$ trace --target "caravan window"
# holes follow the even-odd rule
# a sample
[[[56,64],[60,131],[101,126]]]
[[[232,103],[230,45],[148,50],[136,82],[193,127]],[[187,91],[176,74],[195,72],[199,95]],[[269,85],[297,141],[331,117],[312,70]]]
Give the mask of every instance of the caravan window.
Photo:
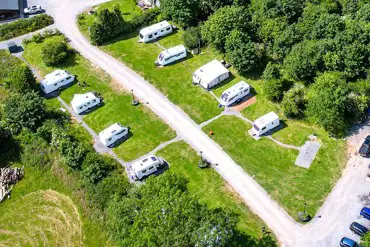
[[[88,102],[87,105],[90,105],[91,103],[92,102]]]
[[[143,35],[140,33],[139,35],[141,39],[143,39]]]
[[[155,167],[152,166],[148,168],[150,169],[148,170],[151,170]]]
[[[164,32],[164,30],[161,30],[161,32]]]
[[[258,128],[259,127],[254,124],[253,127],[256,131],[260,131],[260,129]]]
[[[92,100],[93,103],[97,102],[96,101],[96,99]]]
[[[152,38],[154,36],[152,34],[148,36],[148,38]]]
[[[169,31],[170,29],[170,27],[169,27],[165,30]]]
[[[247,89],[245,90],[244,91],[244,92],[248,92],[248,89]]]
[[[266,128],[267,127],[263,127],[262,130],[265,130]]]
[[[158,33],[156,33],[158,32],[154,33],[155,37]]]
[[[54,86],[57,86],[57,83],[55,83]]]
[[[69,80],[73,77],[69,76],[65,79]]]
[[[164,54],[162,52],[159,56],[159,60],[162,61],[164,57]]]
[[[143,172],[141,173],[146,173],[146,169],[145,169],[141,171]]]
[[[108,141],[111,141],[112,139],[113,138],[109,138]]]
[[[83,106],[80,106],[79,108],[80,110],[83,109]]]
[[[150,158],[154,161],[157,161],[157,158],[153,156]]]

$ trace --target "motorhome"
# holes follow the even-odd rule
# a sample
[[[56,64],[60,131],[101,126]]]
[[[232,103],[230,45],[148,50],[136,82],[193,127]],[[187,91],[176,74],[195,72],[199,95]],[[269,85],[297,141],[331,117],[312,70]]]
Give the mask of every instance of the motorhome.
[[[115,123],[99,133],[99,138],[102,144],[108,147],[113,147],[118,141],[127,136],[129,132],[129,128],[127,127],[125,127],[118,123]]]
[[[46,75],[44,79],[40,82],[41,88],[45,94],[48,94],[54,91],[66,86],[74,81],[75,77],[68,72],[64,70],[55,70],[55,71],[51,73]]]
[[[146,43],[154,40],[158,38],[166,35],[172,32],[173,30],[172,26],[166,21],[163,21],[148,27],[146,27],[140,30],[139,35],[139,42],[142,42]]]
[[[145,177],[150,175],[155,172],[159,169],[164,166],[164,161],[162,158],[154,156],[155,155],[151,155],[147,157],[132,164],[132,178],[135,180],[139,180]]]
[[[250,134],[254,136],[260,136],[273,129],[279,126],[280,124],[279,118],[277,114],[273,112],[271,112],[259,118],[253,122],[253,126],[251,130],[250,129]]]
[[[92,92],[87,92],[89,93],[81,94],[75,94],[71,102],[72,108],[77,114],[80,114],[96,106],[101,104],[101,99],[96,95]]]
[[[223,65],[222,63],[217,60],[214,60],[196,70],[193,75],[193,84],[198,84],[204,88],[209,89],[219,84],[228,78],[230,73],[229,72]]]
[[[239,102],[243,97],[247,96],[250,92],[250,85],[243,81],[240,81],[240,82],[231,87],[223,92],[220,98],[219,103],[220,101],[220,106],[229,106],[235,103],[235,102]]]
[[[179,45],[165,50],[160,53],[155,63],[158,66],[163,66],[174,62],[184,58],[187,56],[187,51],[184,45]]]

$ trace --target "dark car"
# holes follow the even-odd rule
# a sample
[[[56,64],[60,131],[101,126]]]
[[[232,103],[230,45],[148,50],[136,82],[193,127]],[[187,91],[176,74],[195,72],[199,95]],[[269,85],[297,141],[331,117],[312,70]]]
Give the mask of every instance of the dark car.
[[[359,153],[361,156],[365,157],[369,154],[370,150],[370,135],[368,135],[365,139],[360,149],[359,148]]]
[[[343,247],[361,247],[361,246],[357,244],[358,243],[353,240],[346,237],[343,237],[340,242],[340,246]]]
[[[370,208],[366,207],[363,207],[360,213],[360,215],[369,220],[370,220]]]
[[[18,47],[15,42],[11,42],[7,44],[8,49],[10,53],[17,53],[19,48]]]
[[[368,228],[356,222],[353,222],[350,226],[350,230],[354,233],[360,236],[363,236],[369,231]]]

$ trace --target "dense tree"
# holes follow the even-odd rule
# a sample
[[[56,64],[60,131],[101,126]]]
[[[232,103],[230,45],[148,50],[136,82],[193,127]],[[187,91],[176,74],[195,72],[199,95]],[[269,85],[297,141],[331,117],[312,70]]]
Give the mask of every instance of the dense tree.
[[[269,100],[277,102],[282,100],[283,94],[286,89],[286,85],[283,84],[285,83],[283,80],[279,79],[272,79],[274,80],[269,80],[264,82],[263,86],[263,90],[265,97]]]
[[[161,11],[165,18],[171,19],[178,24],[183,27],[187,27],[191,26],[196,25],[198,21],[200,4],[200,0],[162,0],[161,3]]]
[[[344,68],[344,72],[346,76],[350,78],[354,78],[365,75],[368,69],[369,65],[369,49],[368,45],[361,44],[360,42],[356,41],[351,44],[345,47],[342,52],[343,56]]]
[[[65,60],[67,58],[68,54],[67,52],[68,48],[67,44],[64,40],[60,39],[51,40],[46,40],[42,48],[41,55],[44,63],[48,66],[55,66],[59,64]]]
[[[346,82],[340,74],[336,73],[329,73],[327,72],[318,77],[310,88],[306,114],[314,122],[318,124],[331,133],[337,135],[343,135],[347,126],[347,122],[345,117],[346,111],[346,104],[349,90]]]
[[[43,99],[35,92],[31,91],[28,91],[22,94],[15,94],[8,98],[5,102],[3,119],[8,127],[15,133],[19,132],[22,127],[31,129],[32,130],[36,130],[40,125],[46,116],[44,103]]]
[[[368,4],[365,4],[360,8],[356,14],[356,18],[358,21],[369,22],[370,22],[370,3],[366,3]]]
[[[227,58],[240,74],[244,74],[248,72],[257,67],[259,63],[259,58],[257,54],[256,48],[256,44],[253,43],[247,35],[236,29],[231,32],[231,34],[227,37],[225,45],[226,55]]]
[[[302,40],[302,35],[299,29],[296,24],[292,24],[285,29],[274,39],[273,44],[268,46],[268,50],[267,51],[270,58],[276,61],[282,61],[286,56],[286,55],[290,53],[291,49],[294,45]]]
[[[317,41],[308,41],[306,40],[294,46],[291,51],[287,56],[284,61],[284,68],[287,75],[295,80],[301,81],[309,81],[313,79],[318,72],[323,70],[324,61],[323,60],[323,54],[325,53],[325,49],[326,43]]]
[[[310,39],[316,39],[333,38],[339,33],[344,30],[345,26],[344,22],[340,15],[336,14],[331,14],[325,13],[320,15],[320,16],[312,27],[311,31],[308,35]]]
[[[297,85],[293,86],[290,90],[285,93],[283,99],[281,103],[282,108],[286,116],[292,118],[300,118],[304,116],[305,104],[306,103],[305,96],[305,90],[304,86],[300,84],[295,84]]]
[[[268,80],[279,79],[281,78],[280,67],[280,65],[273,63],[269,62],[266,67],[263,73],[262,77],[264,80]]]
[[[370,85],[369,81],[363,80],[360,81],[352,82],[348,84],[350,91],[350,92],[347,99],[346,110],[347,111],[349,116],[348,118],[354,120],[354,122],[357,121],[361,121],[365,120],[368,116],[368,111],[370,104]]]
[[[194,49],[198,47],[199,47],[201,40],[200,28],[198,27],[188,27],[190,28],[186,29],[182,37],[183,41],[185,45],[188,49]]]
[[[241,31],[243,33],[247,31],[249,16],[248,10],[242,7],[232,6],[226,6],[216,11],[204,24],[201,29],[202,39],[222,51],[226,50],[225,49],[225,45],[226,39],[234,29]]]
[[[187,191],[187,181],[182,177],[169,173],[161,174],[160,178],[152,177],[147,180],[146,183],[135,190],[131,190],[128,196],[122,199],[118,198],[112,200],[107,211],[107,226],[110,231],[111,237],[117,241],[121,246],[129,246],[133,245],[140,246],[229,246],[235,234],[236,217],[232,214],[226,212],[222,210],[213,210],[211,211],[204,206],[199,204]]]
[[[123,33],[123,31],[127,28],[127,24],[123,18],[121,12],[117,6],[111,11],[107,10],[109,9],[104,9],[98,12],[98,16],[96,21],[91,25],[90,30],[90,39],[93,44],[100,45],[109,40],[114,38]]]
[[[100,182],[103,178],[107,177],[110,172],[114,169],[114,166],[100,155],[95,152],[91,152],[86,155],[86,156],[83,162],[82,167],[82,173],[83,177],[86,182],[95,184],[96,183]]]

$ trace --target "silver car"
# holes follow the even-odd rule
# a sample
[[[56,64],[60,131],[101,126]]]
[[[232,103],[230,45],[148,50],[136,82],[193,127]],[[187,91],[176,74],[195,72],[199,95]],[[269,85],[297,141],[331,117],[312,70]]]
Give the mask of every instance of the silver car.
[[[24,9],[24,14],[34,14],[41,13],[42,11],[42,9],[40,5],[33,5],[31,6],[30,6]]]

